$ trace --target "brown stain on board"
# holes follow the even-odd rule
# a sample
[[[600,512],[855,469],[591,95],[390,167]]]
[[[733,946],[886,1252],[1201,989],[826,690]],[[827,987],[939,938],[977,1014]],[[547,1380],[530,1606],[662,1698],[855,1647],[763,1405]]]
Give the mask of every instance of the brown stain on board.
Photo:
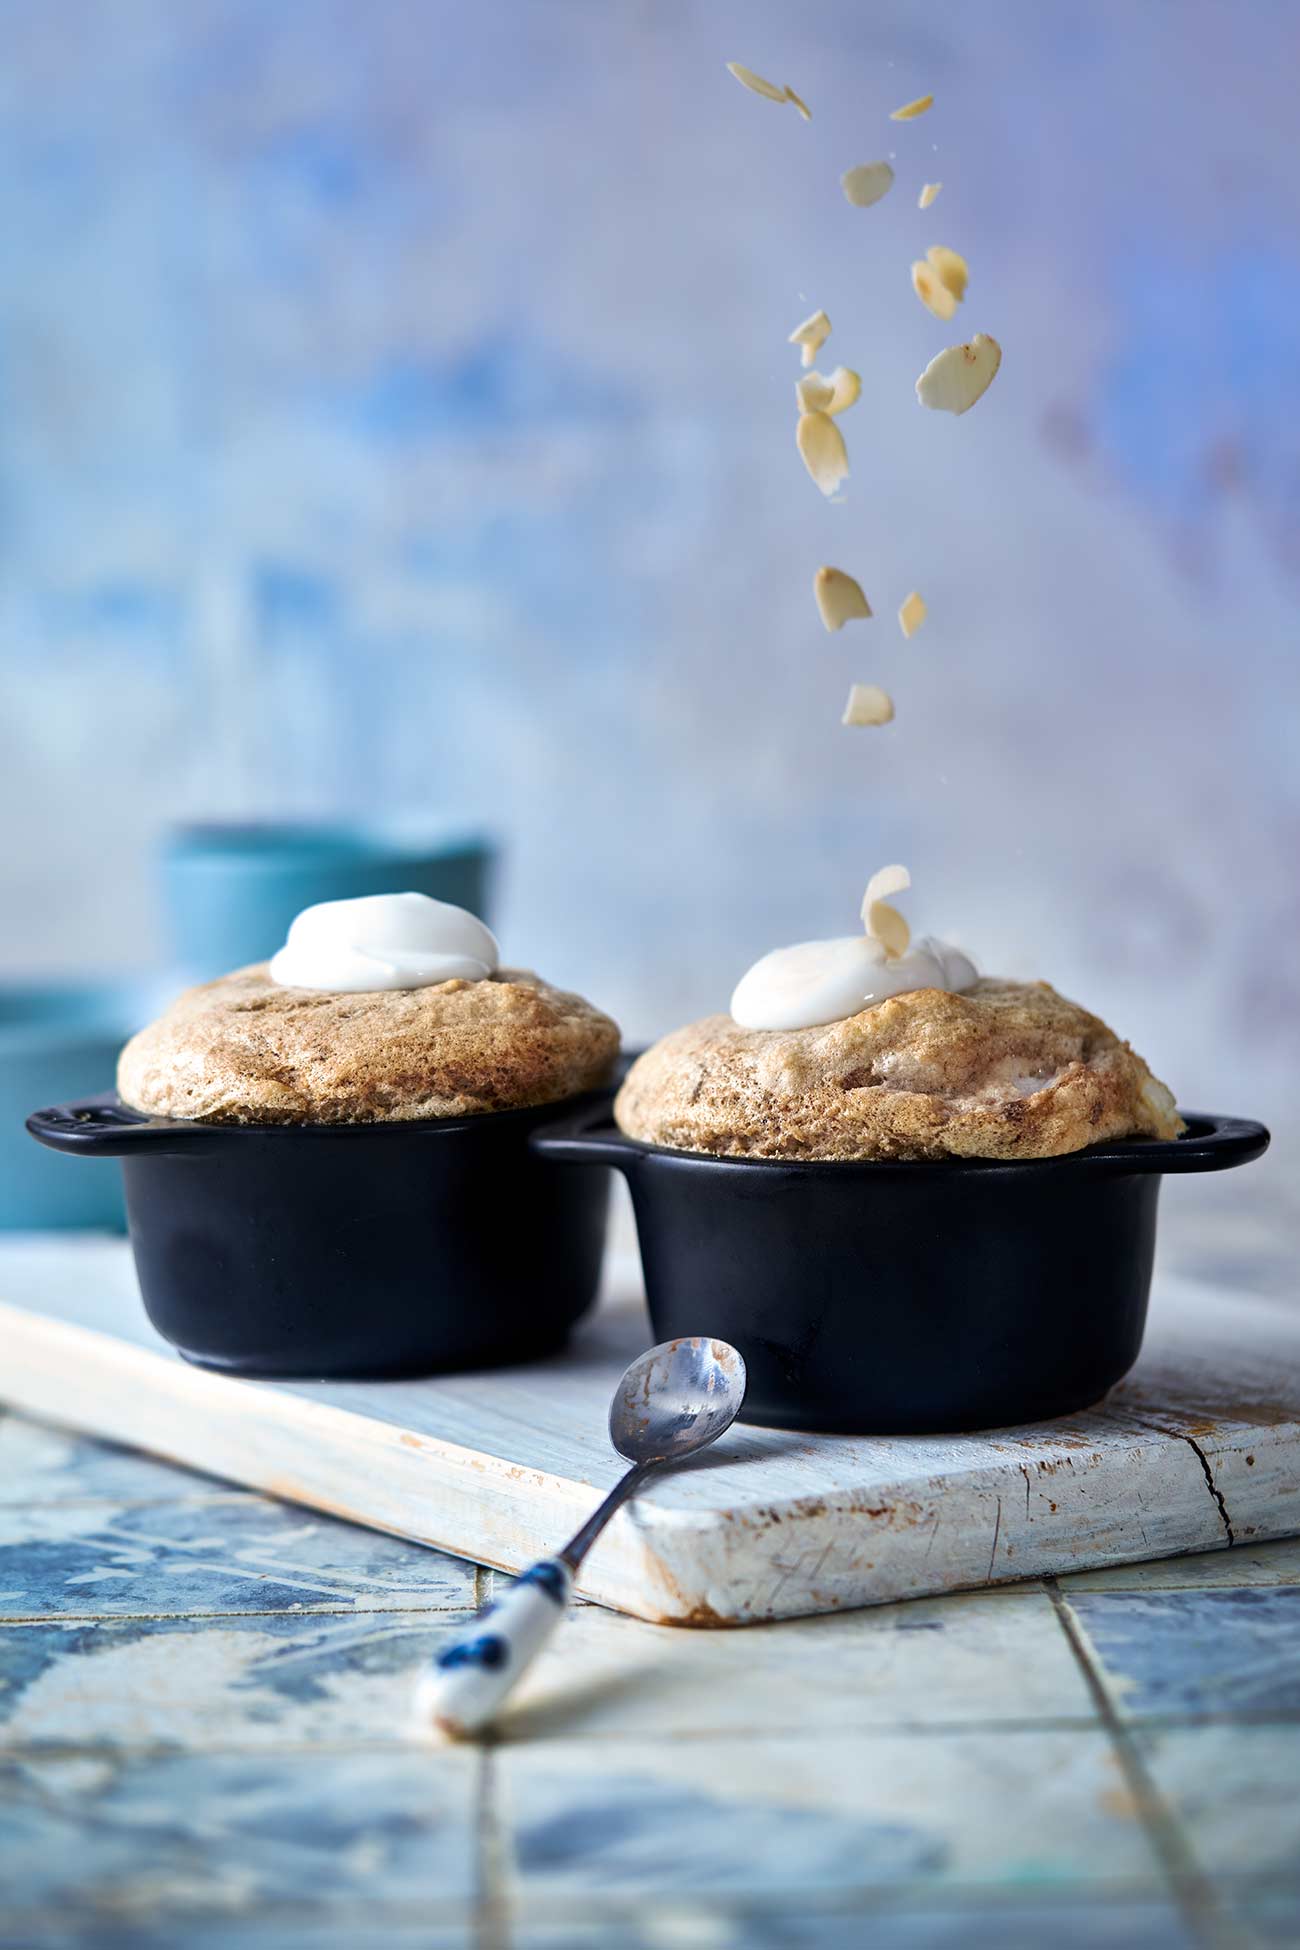
[[[783,1511],[767,1506],[748,1511],[742,1509],[728,1513],[728,1519],[757,1536],[786,1520],[830,1518],[864,1518],[898,1531],[919,1528],[934,1522],[934,1508],[911,1499],[895,1504],[873,1505],[855,1501],[829,1502],[823,1498],[805,1498],[786,1505]],[[749,1618],[727,1617],[717,1612],[705,1599],[690,1599],[661,1560],[654,1559],[653,1571],[669,1602],[677,1601],[678,1610],[638,1613],[660,1626],[679,1626],[688,1629],[736,1629],[771,1621],[764,1614]],[[843,1608],[844,1596],[810,1581],[805,1590],[810,1612],[823,1614]],[[813,1578],[834,1546],[828,1544],[813,1572]],[[864,1572],[875,1568],[874,1559],[859,1564]]]
[[[907,1528],[932,1519],[932,1511],[918,1502],[908,1501],[897,1504],[872,1505],[847,1499],[843,1502],[828,1502],[820,1497],[793,1500],[781,1510],[771,1506],[758,1506],[752,1509],[735,1509],[725,1513],[726,1521],[757,1535],[784,1522],[815,1521],[824,1518],[864,1518],[874,1521],[896,1522],[900,1528]]]
[[[736,1621],[723,1617],[706,1603],[701,1602],[685,1613],[663,1618],[652,1622],[683,1627],[689,1629],[734,1629]]]
[[[670,1603],[675,1602],[678,1608],[670,1612],[654,1616],[647,1612],[640,1614],[656,1625],[679,1626],[689,1629],[734,1629],[742,1621],[722,1616],[702,1598],[688,1599],[676,1579],[660,1559],[651,1559],[652,1568],[663,1587]]]
[[[1007,1447],[1036,1449],[1046,1444],[1053,1448],[1067,1451],[1092,1450],[1095,1456],[1095,1434],[1076,1432],[1053,1425],[1049,1434],[1041,1429],[1026,1435],[1013,1437]]]
[[[1232,1441],[1243,1425],[1273,1427],[1300,1424],[1300,1400],[1281,1403],[1268,1391],[1257,1397],[1247,1392],[1215,1399],[1211,1386],[1194,1401],[1180,1400],[1176,1377],[1158,1378],[1148,1387],[1138,1383],[1122,1383],[1115,1406],[1126,1412],[1136,1410],[1159,1419],[1158,1426],[1167,1433]]]

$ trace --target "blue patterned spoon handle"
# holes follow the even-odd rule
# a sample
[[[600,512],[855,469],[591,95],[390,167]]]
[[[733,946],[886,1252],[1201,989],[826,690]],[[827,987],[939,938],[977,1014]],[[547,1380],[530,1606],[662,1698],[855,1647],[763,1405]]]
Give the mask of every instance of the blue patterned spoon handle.
[[[417,1685],[416,1711],[423,1724],[432,1723],[449,1736],[458,1737],[478,1731],[493,1718],[509,1692],[542,1649],[565,1616],[574,1576],[562,1559],[554,1556],[535,1563],[496,1601],[479,1612],[473,1622],[441,1649]]]

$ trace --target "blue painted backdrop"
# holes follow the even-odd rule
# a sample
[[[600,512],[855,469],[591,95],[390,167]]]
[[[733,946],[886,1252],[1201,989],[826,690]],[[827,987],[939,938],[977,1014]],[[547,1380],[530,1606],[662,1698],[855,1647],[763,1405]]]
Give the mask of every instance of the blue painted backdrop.
[[[751,956],[780,941],[850,928],[866,873],[897,857],[914,869],[913,920],[966,942],[987,968],[1046,976],[1113,1018],[1189,1100],[1288,1116],[1300,1073],[1300,365],[1300,182],[1292,127],[1300,10],[1262,0],[1207,4],[752,4],[350,0],[5,0],[0,98],[0,791],[5,965],[130,964],[158,951],[149,847],[172,816],[428,810],[490,820],[510,843],[499,918],[507,952],[599,997],[639,1038],[724,1001]],[[864,371],[864,397],[845,423],[855,467],[843,505],[823,505],[793,453],[790,328],[817,304],[836,322],[828,352]],[[999,336],[1006,360],[992,394],[964,420],[919,412],[911,382],[951,337],[912,297],[907,266],[933,240],[960,247],[973,270],[961,327]],[[879,620],[827,638],[809,592],[822,560],[860,575]],[[851,677],[885,682],[899,703],[889,731],[848,733],[837,722]],[[731,57],[793,82],[815,110],[811,125],[740,90],[722,68]],[[839,172],[892,153],[898,186],[869,213],[843,202]],[[891,612],[914,585],[931,604],[927,629],[905,646]],[[936,110],[907,126],[886,111],[929,88]],[[915,208],[924,178],[946,185],[930,213]]]

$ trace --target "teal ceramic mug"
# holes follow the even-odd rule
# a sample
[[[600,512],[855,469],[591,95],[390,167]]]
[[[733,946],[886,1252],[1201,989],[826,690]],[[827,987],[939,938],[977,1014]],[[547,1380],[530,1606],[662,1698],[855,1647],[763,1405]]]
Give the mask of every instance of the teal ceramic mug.
[[[486,920],[495,847],[489,838],[463,829],[415,829],[365,824],[243,824],[203,823],[173,828],[163,843],[162,876],[173,963],[183,981],[206,980],[269,957],[283,944],[290,922],[304,907],[323,901],[411,890],[461,906]]]
[[[89,1091],[113,1088],[118,1050],[126,1039],[159,1010],[159,993],[143,983],[51,983],[0,984],[0,1229],[126,1228],[120,1177],[111,1160],[98,1161],[85,1174],[61,1170],[62,1161],[31,1143],[23,1125],[34,1104],[65,1101]]]

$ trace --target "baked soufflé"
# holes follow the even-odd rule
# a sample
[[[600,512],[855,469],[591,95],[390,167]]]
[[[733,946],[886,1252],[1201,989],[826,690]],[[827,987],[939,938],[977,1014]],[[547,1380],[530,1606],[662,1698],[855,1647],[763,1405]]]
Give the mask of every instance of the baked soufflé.
[[[1098,1141],[1138,1137],[1173,1139],[1183,1130],[1171,1093],[1105,1023],[1045,984],[982,978],[960,994],[929,987],[898,994],[842,1019],[800,1029],[744,1028],[729,1015],[716,1015],[677,1030],[656,1044],[634,1064],[615,1102],[616,1122],[629,1137],[660,1146],[727,1156],[818,1160],[1029,1159],[1072,1153]]]
[[[618,1025],[580,996],[564,992],[526,971],[498,970],[483,980],[450,979],[424,987],[344,993],[286,986],[274,982],[262,963],[189,990],[127,1044],[120,1058],[117,1089],[125,1104],[152,1115],[225,1124],[342,1124],[445,1118],[551,1103],[605,1083],[619,1044]]]

